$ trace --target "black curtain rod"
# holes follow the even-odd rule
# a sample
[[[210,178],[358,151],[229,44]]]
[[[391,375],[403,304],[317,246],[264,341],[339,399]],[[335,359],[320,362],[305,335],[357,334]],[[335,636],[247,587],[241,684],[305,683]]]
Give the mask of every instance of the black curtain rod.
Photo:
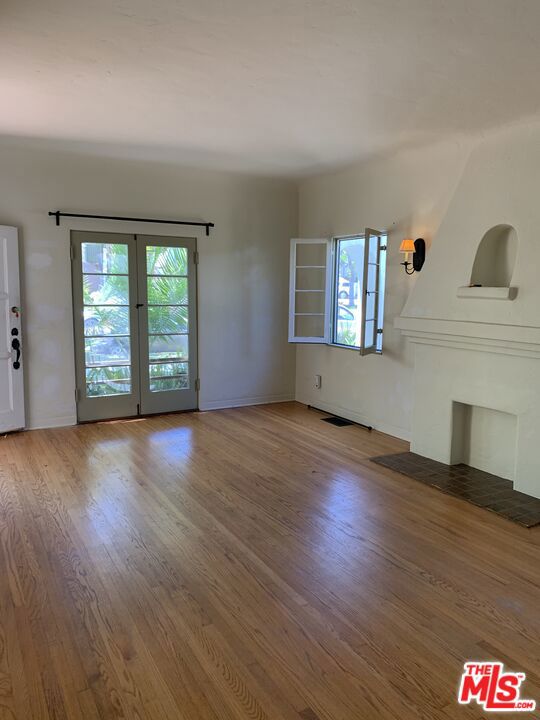
[[[206,235],[209,236],[211,228],[215,227],[214,223],[208,222],[194,222],[170,220],[132,217],[113,216],[90,214],[69,213],[56,210],[58,211],[49,211],[48,215],[56,217],[56,226],[60,226],[60,217],[66,217],[113,220],[120,221],[145,222],[152,223],[194,226],[204,227],[206,231]]]

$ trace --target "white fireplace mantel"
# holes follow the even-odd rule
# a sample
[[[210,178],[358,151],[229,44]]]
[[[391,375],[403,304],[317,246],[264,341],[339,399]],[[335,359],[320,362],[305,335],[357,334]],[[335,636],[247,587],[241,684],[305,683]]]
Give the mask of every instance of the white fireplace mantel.
[[[454,320],[400,316],[395,320],[395,326],[413,343],[456,348],[540,359],[540,327],[536,327]]]
[[[470,321],[400,316],[394,324],[415,345],[414,399],[411,448],[413,452],[449,465],[456,463],[456,423],[459,419],[459,409],[464,406],[477,407],[488,417],[484,411],[492,411],[491,418],[501,413],[515,417],[515,438],[511,440],[495,426],[489,432],[491,457],[506,451],[501,466],[513,468],[506,476],[514,482],[514,488],[540,498],[540,362],[540,328]],[[492,472],[491,466],[476,466]]]

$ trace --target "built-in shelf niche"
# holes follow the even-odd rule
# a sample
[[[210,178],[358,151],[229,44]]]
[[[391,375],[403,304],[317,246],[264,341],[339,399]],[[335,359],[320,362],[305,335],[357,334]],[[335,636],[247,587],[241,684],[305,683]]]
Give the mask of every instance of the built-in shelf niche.
[[[502,300],[514,300],[517,294],[517,288],[511,287],[511,283],[517,254],[518,242],[516,230],[511,225],[501,224],[489,229],[484,235],[478,247],[471,274],[470,285],[458,288],[457,296],[463,298],[495,299]]]

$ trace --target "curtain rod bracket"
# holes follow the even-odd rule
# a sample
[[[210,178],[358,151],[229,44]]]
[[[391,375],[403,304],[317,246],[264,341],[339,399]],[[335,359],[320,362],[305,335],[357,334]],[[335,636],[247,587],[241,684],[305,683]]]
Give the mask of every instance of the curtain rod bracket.
[[[187,221],[181,221],[161,219],[114,216],[99,215],[93,214],[70,213],[57,210],[48,212],[49,216],[55,217],[56,226],[60,226],[60,217],[68,217],[90,219],[98,219],[133,222],[142,222],[164,224],[191,226],[201,227],[205,227],[206,236],[210,236],[210,229],[216,226],[213,222]]]

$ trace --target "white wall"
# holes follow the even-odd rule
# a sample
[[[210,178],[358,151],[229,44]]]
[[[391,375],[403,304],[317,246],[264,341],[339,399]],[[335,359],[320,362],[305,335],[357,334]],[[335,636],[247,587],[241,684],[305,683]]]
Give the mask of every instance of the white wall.
[[[408,439],[410,435],[413,394],[413,351],[393,325],[419,275],[407,276],[399,264],[403,259],[398,250],[403,237],[424,237],[429,244],[439,228],[459,182],[473,144],[469,140],[409,150],[384,158],[306,180],[300,186],[300,235],[304,237],[332,236],[362,232],[366,226],[389,231],[385,318],[384,355],[363,358],[354,350],[323,346],[297,346],[296,395],[298,400],[368,424],[396,436]],[[322,374],[322,387],[318,391],[314,386],[314,374]]]
[[[473,151],[437,236],[427,262],[426,269],[418,277],[418,282],[403,311],[403,316],[418,318],[443,318],[457,321],[480,322],[529,327],[539,327],[540,285],[538,281],[538,269],[540,265],[540,204],[538,200],[538,189],[540,185],[540,122],[509,127],[489,134]],[[456,289],[469,283],[477,249],[486,231],[498,224],[506,224],[515,228],[517,235],[517,255],[511,284],[519,289],[516,299],[511,302],[496,302],[458,298]]]
[[[178,168],[172,165],[108,159],[51,150],[0,144],[0,223],[19,227],[21,237],[25,368],[26,376],[27,426],[34,427],[75,423],[74,378],[69,240],[69,228],[167,235],[196,235],[199,239],[199,361],[201,382],[200,405],[205,408],[287,399],[294,397],[294,349],[287,344],[288,261],[289,238],[297,233],[297,191],[294,183]],[[59,229],[46,212],[56,209],[86,212],[214,221],[216,225],[209,238],[190,229],[146,224],[64,220]]]
[[[452,407],[457,402],[480,407],[514,416],[515,433],[498,422],[487,451],[492,456],[488,462],[483,449],[484,439],[475,431],[470,441],[478,444],[473,452],[475,464],[485,470],[492,470],[494,460],[500,473],[512,477],[516,489],[540,498],[540,462],[537,454],[540,431],[540,283],[538,279],[540,257],[538,188],[540,184],[540,126],[538,122],[512,126],[490,133],[474,148],[422,272],[406,303],[397,324],[416,345],[415,362],[416,389],[412,428],[412,451],[448,463],[452,456]],[[517,233],[517,253],[511,283],[518,293],[499,300],[489,297],[491,290],[484,288],[469,289],[466,297],[458,297],[458,288],[468,283],[479,243],[487,230],[498,225],[511,225]]]

